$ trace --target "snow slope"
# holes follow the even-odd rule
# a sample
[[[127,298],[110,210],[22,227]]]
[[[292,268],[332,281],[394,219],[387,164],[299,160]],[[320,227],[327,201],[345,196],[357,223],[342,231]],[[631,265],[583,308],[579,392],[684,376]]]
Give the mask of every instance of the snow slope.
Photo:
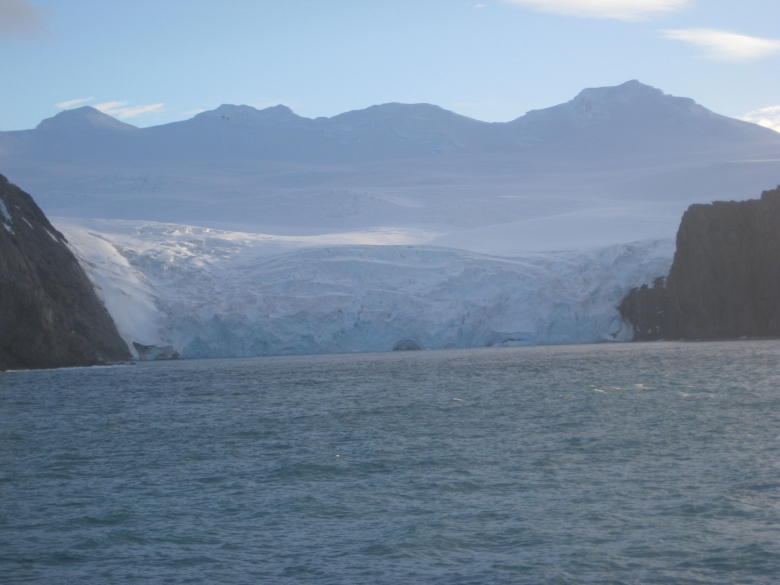
[[[427,349],[441,348],[593,342],[630,339],[630,333],[615,308],[630,288],[668,272],[675,247],[671,240],[653,240],[576,252],[531,253],[513,257],[499,257],[420,244],[431,236],[424,233],[365,232],[334,236],[286,237],[231,232],[148,222],[77,221],[61,219],[56,220],[97,285],[125,340],[146,345],[170,346],[184,357],[220,357],[333,352],[386,351],[407,340]]]

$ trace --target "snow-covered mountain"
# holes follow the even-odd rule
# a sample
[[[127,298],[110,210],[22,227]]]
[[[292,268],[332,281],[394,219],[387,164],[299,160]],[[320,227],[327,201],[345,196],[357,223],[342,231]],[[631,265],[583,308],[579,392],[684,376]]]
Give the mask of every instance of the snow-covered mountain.
[[[48,215],[150,220],[277,234],[306,234],[388,228],[425,230],[437,244],[476,248],[483,253],[605,245],[636,239],[673,236],[681,213],[691,203],[724,198],[747,198],[780,182],[780,133],[712,113],[688,99],[669,96],[633,80],[617,87],[584,90],[569,103],[529,113],[509,123],[484,123],[426,104],[385,104],[328,118],[304,119],[282,105],[262,110],[228,104],[185,121],[138,130],[88,107],[61,112],[32,130],[0,133],[0,168],[16,183],[34,194]]]
[[[428,104],[385,104],[328,118],[304,119],[282,105],[258,111],[248,106],[224,105],[181,122],[139,129],[87,107],[61,112],[32,130],[0,133],[0,170],[32,194],[68,238],[101,292],[126,341],[170,347],[186,356],[386,350],[406,340],[427,348],[536,343],[588,342],[624,338],[628,334],[615,307],[630,288],[666,274],[673,256],[673,238],[683,212],[691,203],[750,198],[780,183],[780,133],[719,115],[691,101],[633,81],[614,87],[584,90],[571,101],[503,123],[483,123]]]

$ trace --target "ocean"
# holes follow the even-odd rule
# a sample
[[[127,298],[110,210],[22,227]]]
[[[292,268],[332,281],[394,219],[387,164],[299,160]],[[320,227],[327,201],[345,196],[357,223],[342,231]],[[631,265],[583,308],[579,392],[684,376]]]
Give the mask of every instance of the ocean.
[[[610,344],[162,362],[110,367],[0,374],[0,583],[304,583],[387,584],[772,583],[780,581],[780,341]]]

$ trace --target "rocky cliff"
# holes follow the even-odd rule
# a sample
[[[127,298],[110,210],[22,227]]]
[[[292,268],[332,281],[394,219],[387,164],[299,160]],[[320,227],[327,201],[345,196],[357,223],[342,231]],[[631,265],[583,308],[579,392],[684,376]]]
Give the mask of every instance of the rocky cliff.
[[[780,187],[774,190],[763,192],[759,200],[718,202],[708,205],[692,205],[684,214],[677,236],[677,249],[668,278],[657,280],[652,287],[645,286],[632,290],[620,306],[621,314],[634,326],[634,338],[638,340],[669,339],[731,339],[743,337],[780,337]]]
[[[53,227],[31,197],[0,175],[0,370],[97,365],[131,359],[127,347],[80,265],[66,244],[65,238]]]

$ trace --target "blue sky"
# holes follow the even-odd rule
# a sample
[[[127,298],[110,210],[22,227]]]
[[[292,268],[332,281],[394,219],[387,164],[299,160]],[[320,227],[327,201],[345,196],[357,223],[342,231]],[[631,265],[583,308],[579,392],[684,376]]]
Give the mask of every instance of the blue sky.
[[[615,85],[634,78],[675,95],[690,97],[718,113],[757,120],[780,129],[780,0],[332,0],[328,1],[172,0],[0,0],[0,131],[30,128],[64,108],[90,104],[139,127],[184,119],[223,103],[246,104],[260,108],[283,103],[305,117],[327,116],[384,102],[432,103],[481,120],[506,122],[531,110],[566,102],[584,88]]]

